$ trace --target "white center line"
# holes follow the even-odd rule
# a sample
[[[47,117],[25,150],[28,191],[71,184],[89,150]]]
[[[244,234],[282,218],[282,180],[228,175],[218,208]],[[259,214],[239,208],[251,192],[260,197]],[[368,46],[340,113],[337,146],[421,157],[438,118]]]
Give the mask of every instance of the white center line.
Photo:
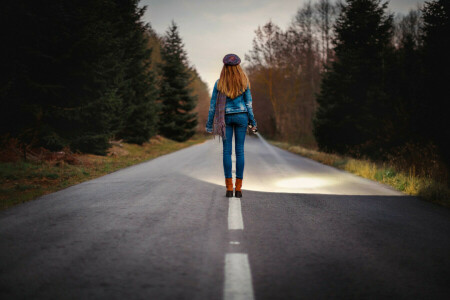
[[[250,267],[247,254],[241,253],[228,253],[225,257],[225,273],[224,296],[224,300],[252,300],[254,299]]]
[[[231,230],[243,230],[244,228],[242,215],[241,208],[241,203],[239,198],[231,197],[229,200],[228,222],[228,229]]]

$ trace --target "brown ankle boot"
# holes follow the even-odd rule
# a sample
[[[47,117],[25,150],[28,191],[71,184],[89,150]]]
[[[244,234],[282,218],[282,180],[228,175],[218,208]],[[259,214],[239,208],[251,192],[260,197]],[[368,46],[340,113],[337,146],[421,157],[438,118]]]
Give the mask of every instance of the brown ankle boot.
[[[225,178],[226,189],[227,189],[226,193],[226,197],[233,197],[233,185],[232,178]]]
[[[242,197],[241,186],[242,188],[242,179],[238,178],[236,178],[235,189],[235,197],[240,198]]]

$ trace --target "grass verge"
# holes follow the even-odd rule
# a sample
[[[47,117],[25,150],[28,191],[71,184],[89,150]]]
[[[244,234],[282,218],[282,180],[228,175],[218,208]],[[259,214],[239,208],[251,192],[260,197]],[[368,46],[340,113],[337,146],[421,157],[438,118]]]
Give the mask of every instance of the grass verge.
[[[312,159],[321,163],[341,169],[363,177],[383,183],[391,186],[398,190],[407,194],[417,196],[425,200],[445,206],[450,207],[450,189],[447,185],[432,178],[421,177],[416,175],[413,168],[408,172],[403,172],[390,165],[384,164],[379,164],[369,161],[356,159],[339,155],[326,153],[279,141],[269,140],[271,144],[299,155]]]
[[[178,142],[158,136],[152,138],[141,146],[135,144],[119,143],[115,143],[109,150],[107,156],[103,156],[88,154],[74,154],[75,158],[76,164],[69,164],[63,160],[39,161],[28,161],[20,160],[13,162],[0,162],[0,211],[17,204],[34,199],[39,196],[53,192],[115,171],[119,169],[167,154],[207,140],[206,136],[197,134],[185,142]]]

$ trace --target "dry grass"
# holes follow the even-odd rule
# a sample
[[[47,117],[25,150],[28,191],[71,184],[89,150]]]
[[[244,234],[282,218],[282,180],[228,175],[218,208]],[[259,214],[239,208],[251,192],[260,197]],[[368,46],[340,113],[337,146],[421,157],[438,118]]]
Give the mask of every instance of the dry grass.
[[[322,152],[305,148],[297,145],[292,145],[288,143],[269,140],[270,143],[281,148],[325,164],[347,171],[365,178],[377,181],[391,186],[398,190],[410,195],[418,196],[428,201],[440,204],[445,206],[450,207],[450,189],[446,184],[442,183],[435,179],[428,176],[420,176],[416,174],[414,167],[411,167],[408,172],[401,171],[388,164],[379,164],[366,160],[355,159],[348,157],[332,154]]]
[[[74,154],[66,155],[60,152],[46,159],[37,159],[31,160],[15,159],[15,161],[6,161],[0,162],[0,210],[5,209],[12,206],[61,189],[91,179],[113,172],[119,169],[145,161],[205,141],[207,136],[197,135],[185,142],[177,142],[158,136],[152,138],[141,146],[132,144],[113,142],[113,146],[109,149],[107,157],[89,154]]]

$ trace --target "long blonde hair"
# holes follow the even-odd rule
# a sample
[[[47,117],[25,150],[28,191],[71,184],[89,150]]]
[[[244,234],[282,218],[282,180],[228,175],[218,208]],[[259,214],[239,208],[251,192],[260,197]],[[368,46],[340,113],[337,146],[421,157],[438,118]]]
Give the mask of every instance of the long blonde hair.
[[[221,72],[217,87],[219,91],[226,94],[229,98],[233,99],[242,94],[247,88],[250,88],[250,82],[247,76],[243,70],[240,65],[226,65],[224,64]]]

